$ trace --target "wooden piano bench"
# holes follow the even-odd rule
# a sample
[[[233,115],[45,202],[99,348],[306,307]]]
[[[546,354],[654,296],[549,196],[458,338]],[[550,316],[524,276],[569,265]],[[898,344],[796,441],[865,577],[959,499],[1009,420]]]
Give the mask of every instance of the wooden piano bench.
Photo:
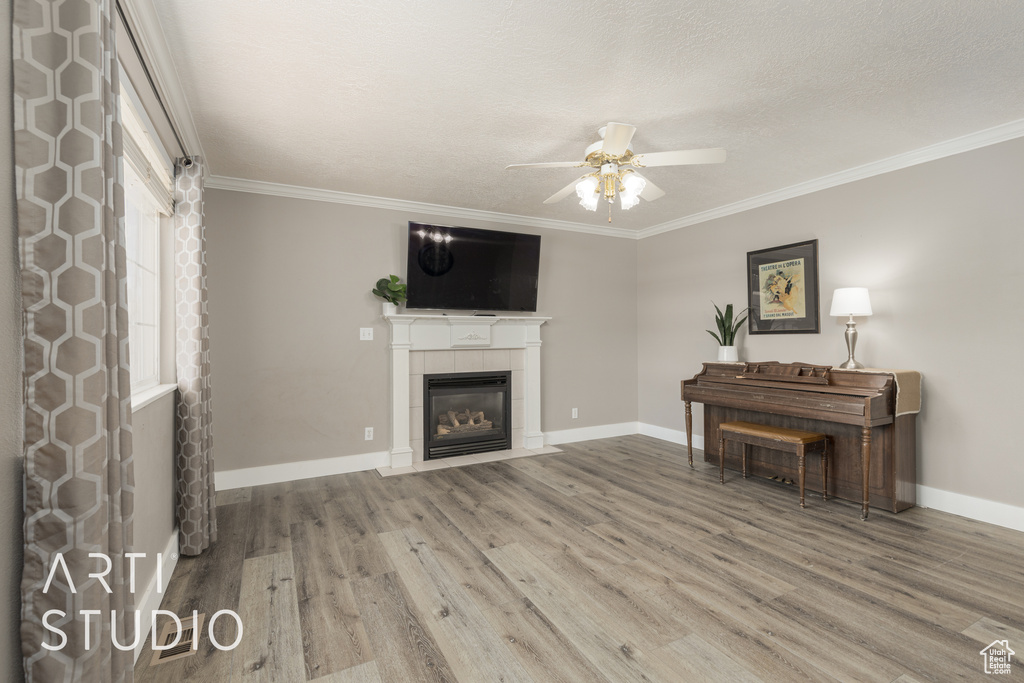
[[[800,502],[801,509],[805,507],[805,456],[809,453],[820,453],[821,459],[822,487],[822,499],[827,500],[828,475],[827,470],[827,435],[821,433],[764,425],[741,421],[720,423],[720,482],[724,485],[724,464],[727,440],[737,441],[743,445],[742,458],[742,470],[744,478],[747,478],[747,456],[748,446],[756,446],[795,454],[798,459]]]

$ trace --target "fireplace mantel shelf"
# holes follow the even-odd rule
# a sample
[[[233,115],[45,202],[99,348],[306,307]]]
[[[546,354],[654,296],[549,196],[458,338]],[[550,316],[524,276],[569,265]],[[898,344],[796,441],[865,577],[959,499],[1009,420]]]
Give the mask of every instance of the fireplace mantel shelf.
[[[525,349],[525,357],[523,373],[525,422],[524,427],[524,446],[528,449],[544,447],[544,435],[541,428],[540,328],[550,317],[505,315],[485,316],[429,314],[397,314],[385,313],[384,318],[390,327],[391,393],[391,466],[395,468],[411,466],[413,452],[410,446],[409,353],[416,351],[469,351],[485,349]]]
[[[407,348],[411,350],[436,350],[486,348],[525,348],[540,344],[539,327],[552,318],[536,316],[497,316],[392,314],[383,316],[391,328],[391,348]]]
[[[443,313],[392,313],[383,317],[392,317],[396,319],[411,319],[420,318],[431,319],[431,321],[550,321],[551,317],[545,317],[541,315],[446,315]]]
[[[389,321],[418,321],[460,323],[473,322],[491,324],[506,321],[523,321],[523,324],[529,324],[532,320],[540,324],[551,319],[550,317],[532,316],[490,315],[486,316],[478,315],[455,315],[433,314],[407,314],[394,314],[382,316]]]

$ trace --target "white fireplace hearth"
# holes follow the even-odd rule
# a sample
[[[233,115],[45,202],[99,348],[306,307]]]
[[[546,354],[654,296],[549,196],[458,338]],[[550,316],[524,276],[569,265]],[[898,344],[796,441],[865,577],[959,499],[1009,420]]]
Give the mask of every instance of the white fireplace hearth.
[[[392,468],[408,467],[423,460],[423,375],[437,373],[495,371],[511,370],[512,374],[512,449],[541,449],[544,445],[544,434],[541,428],[541,405],[540,328],[550,317],[389,314],[384,313],[390,329],[390,464]]]

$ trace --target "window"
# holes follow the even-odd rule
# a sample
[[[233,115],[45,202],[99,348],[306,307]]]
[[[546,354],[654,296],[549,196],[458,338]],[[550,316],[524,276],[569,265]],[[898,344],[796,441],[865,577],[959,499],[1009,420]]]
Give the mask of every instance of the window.
[[[124,149],[125,244],[127,255],[127,271],[130,361],[132,393],[136,394],[162,383],[161,347],[168,330],[161,332],[162,309],[161,279],[166,280],[168,274],[161,274],[161,253],[162,231],[168,230],[172,207],[170,163],[149,131],[148,122],[128,84],[122,82],[121,103]]]
[[[132,387],[134,393],[160,384],[160,229],[162,216],[159,204],[131,166],[125,163],[125,235],[127,255],[129,334]]]

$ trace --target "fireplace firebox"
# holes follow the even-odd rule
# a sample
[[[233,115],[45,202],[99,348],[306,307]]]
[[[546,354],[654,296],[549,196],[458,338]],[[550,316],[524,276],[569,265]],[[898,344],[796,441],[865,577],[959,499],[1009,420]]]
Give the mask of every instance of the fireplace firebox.
[[[499,450],[511,449],[511,403],[510,398],[511,372],[478,372],[431,374],[424,375],[424,456],[426,460]]]

